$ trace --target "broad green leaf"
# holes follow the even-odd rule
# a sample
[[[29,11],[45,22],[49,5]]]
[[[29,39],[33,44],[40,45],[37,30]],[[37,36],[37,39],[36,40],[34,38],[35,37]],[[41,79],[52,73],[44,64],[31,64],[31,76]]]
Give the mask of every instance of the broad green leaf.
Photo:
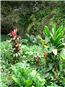
[[[50,35],[50,31],[47,25],[46,27],[45,25],[44,29],[44,33],[47,34],[45,35],[49,37]]]
[[[26,84],[27,87],[30,87],[32,84],[32,80],[26,80],[25,84]]]
[[[56,36],[57,35],[63,31],[63,26],[60,26],[56,32]]]
[[[56,32],[56,25],[54,25],[52,29],[52,33],[55,34]]]
[[[13,75],[12,74],[12,78],[20,87],[20,81],[17,79],[19,78],[17,78]]]
[[[63,56],[61,56],[62,60],[64,60],[65,62],[65,57]]]
[[[64,26],[64,30],[65,32],[65,28]]]
[[[55,39],[54,44],[58,44],[60,41],[62,36],[60,32],[57,36],[56,38],[55,36]]]

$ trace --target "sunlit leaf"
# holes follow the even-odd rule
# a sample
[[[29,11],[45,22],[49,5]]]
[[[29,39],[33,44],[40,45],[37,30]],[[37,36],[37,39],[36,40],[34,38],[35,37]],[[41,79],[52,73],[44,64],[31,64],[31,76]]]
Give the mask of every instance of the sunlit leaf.
[[[49,38],[50,35],[50,31],[48,27],[49,26],[45,26],[44,28],[44,32]]]
[[[57,55],[57,49],[53,49],[52,51],[54,55]]]

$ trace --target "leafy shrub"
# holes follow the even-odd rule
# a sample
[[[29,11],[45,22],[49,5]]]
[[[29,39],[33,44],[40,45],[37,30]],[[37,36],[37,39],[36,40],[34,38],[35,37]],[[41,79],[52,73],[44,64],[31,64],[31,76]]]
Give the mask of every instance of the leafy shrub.
[[[1,60],[6,61],[3,63],[7,64],[11,62],[12,60],[12,48],[11,50],[12,47],[9,41],[2,41],[4,42],[0,43],[1,53]]]
[[[28,46],[30,45],[25,46],[27,45],[22,45],[22,51],[23,49],[22,54],[23,59],[27,61],[29,63],[33,65],[37,64],[36,63],[35,60],[36,57],[37,60],[39,56],[40,58],[40,64],[43,64],[44,62],[43,63],[44,59],[43,50],[41,46],[39,45],[40,46],[36,45]]]
[[[64,26],[60,26],[57,30],[56,27],[57,26],[52,27],[51,31],[47,26],[45,26],[44,31],[45,36],[45,40],[49,43],[51,44],[49,45],[53,44],[51,45],[57,48],[58,48],[62,47],[63,43],[62,42],[64,37],[64,33],[65,31],[63,27]]]
[[[5,40],[7,41],[4,41],[0,43],[1,53],[1,60],[2,60],[4,64],[8,65],[13,64],[14,60],[16,62],[18,62],[20,58],[16,58],[16,59],[13,57],[14,53],[13,55],[12,43],[11,45],[10,40]],[[19,52],[22,53],[22,52],[23,51]]]
[[[11,43],[8,41],[10,40],[2,42],[0,44],[1,51],[1,55],[2,65],[4,64],[5,65],[8,67],[9,66],[14,63],[12,62],[14,61],[19,61],[17,62],[24,60],[33,65],[37,64],[36,63],[34,57],[37,59],[39,55],[40,59],[40,64],[41,64],[45,63],[43,62],[44,60],[43,56],[44,58],[43,51],[43,50],[41,46],[42,45],[30,45],[29,47],[29,44],[27,45],[22,44],[22,46],[21,50],[22,48],[21,53],[21,57],[19,58],[17,58],[17,60],[14,59],[13,56],[13,52]],[[24,38],[24,40],[25,40],[25,39]]]
[[[63,66],[60,66],[65,64],[61,63],[62,57],[64,59],[64,55],[63,57],[60,56],[65,54],[61,54],[62,52],[61,51],[63,50],[64,46],[64,37],[65,39],[64,34],[65,30],[64,30],[63,26],[61,26],[57,29],[58,28],[54,27],[50,30],[47,25],[46,27],[45,25],[44,31],[45,39],[42,39],[40,36],[40,40],[42,44],[42,46],[45,48],[43,49],[45,54],[45,52],[48,54],[46,58],[44,55],[46,61],[45,70],[45,75],[46,73],[45,77],[47,82],[47,85],[51,85],[49,84],[51,83],[48,84],[48,81],[52,82],[50,79],[52,78],[55,83],[60,86],[64,86],[65,84],[63,84],[63,81],[61,82],[60,78],[61,73],[60,75],[61,70],[63,73],[63,69],[62,71],[61,68]],[[61,76],[64,80],[64,75]],[[49,75],[49,74],[51,74],[50,78]],[[56,81],[58,82],[55,82]]]
[[[26,44],[26,45],[30,44],[30,45],[34,44],[39,45],[38,41],[39,43],[38,38],[38,36],[30,35],[27,34],[25,39],[20,40],[22,41],[22,44]]]
[[[18,59],[18,62],[20,62],[26,61],[26,63],[25,64],[21,63],[18,63],[14,65],[15,66],[12,66],[13,73],[12,78],[15,81],[12,83],[10,83],[12,86],[17,87],[22,87],[20,86],[25,87],[57,87],[55,86],[64,87],[65,85],[65,77],[64,79],[65,75],[65,43],[64,43],[65,38],[64,31],[65,33],[65,28],[62,27],[64,26],[61,26],[57,29],[58,28],[54,27],[51,29],[50,29],[46,26],[45,25],[44,32],[45,39],[43,39],[43,38],[39,36],[38,39],[39,37],[38,41],[39,39],[40,44],[36,41],[34,41],[34,37],[30,37],[22,40],[23,44],[22,43],[22,48],[21,52],[22,50],[21,60],[19,61]],[[8,83],[9,83],[10,75],[10,74],[7,73],[10,71],[8,67],[10,67],[11,66],[13,61],[12,52],[12,48],[11,44],[8,39],[7,41],[1,42],[0,44],[1,52],[0,50],[1,54],[2,66],[4,69],[4,73],[6,73],[7,74],[6,76],[3,74],[4,77],[9,79],[5,81],[3,82],[5,82],[10,86]],[[38,58],[40,58],[40,62],[38,66],[36,65]],[[31,68],[31,65],[34,65],[32,67],[36,68],[35,69]],[[27,64],[27,63],[30,64],[30,66],[28,65]],[[9,77],[7,76],[8,75],[9,75]],[[33,44],[34,42],[34,46]],[[42,47],[41,45],[42,43]],[[41,76],[40,74],[41,72]],[[43,82],[43,86],[42,84]],[[5,83],[4,85],[6,85]],[[39,44],[36,44],[37,43]]]
[[[44,77],[41,77],[39,73],[35,72],[37,71],[29,67],[26,67],[25,63],[24,65],[21,63],[19,63],[14,66],[12,66],[13,73],[12,78],[15,82],[17,84],[18,84],[19,87],[43,87],[45,83],[45,81]]]

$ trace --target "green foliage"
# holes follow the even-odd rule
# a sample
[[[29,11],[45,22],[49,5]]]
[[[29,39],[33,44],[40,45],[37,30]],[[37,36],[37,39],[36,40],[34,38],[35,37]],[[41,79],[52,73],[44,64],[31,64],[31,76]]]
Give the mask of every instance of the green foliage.
[[[22,44],[21,52],[21,59],[25,60],[25,59],[31,63],[32,64],[34,64],[34,57],[40,55],[41,60],[43,58],[43,54],[42,47],[39,45],[40,46],[36,45],[31,46],[33,45],[29,46],[29,42],[28,44],[27,42],[28,45],[24,44],[26,45]],[[12,46],[9,40],[7,41],[5,41],[0,43],[1,53],[1,60],[3,60],[4,64],[8,66],[12,63],[13,65],[13,61],[16,61],[13,56],[13,53]],[[17,58],[18,60],[18,62],[20,58]],[[24,38],[23,40],[25,40]],[[26,38],[26,40],[27,40],[27,39]],[[22,60],[20,60],[20,61],[21,61]]]
[[[25,87],[43,87],[45,83],[45,80],[43,76],[42,78],[38,72],[37,74],[37,71],[29,67],[26,67],[26,65],[21,63],[18,63],[20,64],[16,64],[15,66],[12,66],[13,73],[12,78],[16,83],[16,85],[17,83],[19,87],[22,87],[20,86]]]
[[[31,34],[29,33],[34,33],[34,35],[36,35],[40,33],[41,31],[42,33],[42,29],[45,25],[49,25],[50,27],[51,22],[53,22],[57,23],[57,27],[60,25],[64,25],[65,27],[64,23],[65,25],[65,10],[64,12],[65,5],[64,1],[62,2],[58,2],[58,4],[55,0],[55,2],[44,2],[46,1],[42,2],[43,1],[37,2],[39,1],[28,2],[24,1],[26,2],[20,2],[14,1],[16,2],[10,2],[2,1],[1,6],[2,6],[1,10],[2,16],[2,21],[1,26],[2,30],[1,32],[6,34],[7,33],[10,31],[10,27],[13,25],[18,26],[20,28],[21,32],[21,33],[23,36],[24,37],[26,33]]]
[[[29,14],[29,15],[24,13],[24,15],[20,14],[20,20],[17,20],[17,21],[21,27],[20,27],[22,30],[22,34],[25,33],[25,39],[22,39],[21,41],[22,45],[21,50],[21,59],[19,58],[17,58],[17,62],[19,62],[13,66],[12,67],[12,71],[10,70],[11,66],[13,63],[13,61],[16,62],[16,59],[13,58],[12,50],[12,46],[9,40],[1,42],[0,45],[1,51],[1,60],[2,68],[1,66],[2,78],[1,77],[2,81],[1,83],[0,81],[0,85],[2,82],[3,86],[7,87],[11,85],[11,87],[29,87],[64,87],[65,85],[65,53],[65,27],[62,26],[54,25],[51,27],[52,24],[54,24],[54,22],[61,19],[61,16],[60,18],[58,17],[59,11],[58,14],[56,13],[57,9],[53,11],[57,14],[56,15],[52,17],[54,18],[50,18],[49,24],[47,22],[48,20],[45,21],[46,18],[50,17],[49,15],[50,11],[52,14],[51,10],[46,8],[46,10],[43,10],[45,9],[32,13],[34,14]],[[8,28],[12,25],[8,26],[9,23],[7,20],[8,23],[3,23],[3,24],[7,31],[7,26]],[[44,27],[47,23],[49,26],[50,27],[46,26]],[[23,64],[23,61],[25,61],[25,64]],[[40,64],[37,64],[37,60],[39,63]],[[60,17],[61,15],[63,13],[60,13]],[[42,24],[44,28],[43,30],[42,26]],[[47,11],[47,10],[49,10],[48,14]],[[61,24],[63,24],[62,22],[61,20]],[[12,76],[12,77],[10,76],[11,74]],[[12,81],[13,79],[14,81],[14,82]],[[58,24],[60,25],[60,23]],[[43,37],[41,37],[42,35]],[[42,38],[44,37],[44,39]],[[60,9],[59,10],[60,12]],[[45,11],[47,12],[44,12]],[[38,60],[39,58],[39,61]]]
[[[14,59],[13,54],[12,46],[9,40],[1,42],[0,45],[0,51],[1,55],[0,62],[2,66],[0,66],[1,75],[0,82],[0,86],[2,83],[2,87],[65,87],[65,1],[61,2],[53,1],[55,2],[43,1],[34,1],[30,2],[24,1],[26,2],[19,1],[21,2],[16,1],[12,2],[14,1],[8,2],[10,1],[2,1],[1,4],[1,30],[2,34],[8,34],[10,30],[11,26],[13,26],[13,25],[19,28],[20,29],[21,37],[23,38],[21,41],[22,45],[21,50],[21,58],[17,57],[17,59]],[[7,36],[7,39],[4,35],[5,39],[3,40],[9,39]],[[12,64],[14,64],[13,62],[18,63],[14,65]],[[11,69],[12,67],[12,71]],[[57,25],[54,25],[55,24]]]
[[[58,28],[54,27],[50,30],[48,26],[45,26],[44,30],[45,40],[43,41],[46,41],[48,46],[47,49],[45,46],[44,48],[46,53],[47,51],[48,55],[49,56],[47,56],[45,68],[46,68],[45,72],[47,72],[47,74],[51,73],[51,74],[50,78],[54,78],[52,79],[57,81],[56,85],[57,84],[60,83],[59,87],[60,86],[64,85],[63,86],[65,85],[64,83],[63,85],[63,81],[62,83],[60,79],[61,77],[64,78],[63,74],[60,78],[60,76],[61,74],[59,73],[64,72],[64,69],[62,70],[63,65],[62,67],[61,64],[64,65],[64,63],[62,61],[64,57],[64,54],[61,54],[63,49],[65,49],[64,46],[65,46],[64,43],[64,39],[62,38],[65,38],[64,35],[65,30],[64,30],[63,26],[61,26],[57,29]],[[44,47],[44,42],[42,42],[43,44]],[[63,57],[60,56],[63,55]],[[45,77],[48,78],[48,77],[49,76]]]
[[[38,45],[38,41],[39,43],[38,38],[39,37],[32,35],[26,35],[26,38],[21,40],[22,44],[27,44],[25,45],[30,44],[30,45],[34,44]]]
[[[3,41],[5,42],[0,43],[1,55],[1,60],[5,60],[6,61],[5,64],[7,61],[7,64],[11,62],[9,61],[12,61],[12,51],[11,53],[12,47],[9,41],[5,41],[7,42]]]
[[[22,55],[23,59],[24,59],[29,63],[33,65],[37,64],[35,63],[35,59],[33,58],[37,57],[36,58],[40,57],[40,63],[43,64],[43,62],[41,61],[45,61],[44,60],[43,56],[44,58],[43,54],[43,50],[41,46],[37,46],[37,45],[30,46],[22,45],[22,51],[23,49]]]
[[[60,45],[63,45],[62,42],[64,35],[65,30],[64,30],[63,26],[60,26],[57,30],[56,27],[52,27],[51,31],[47,26],[45,26],[44,30],[45,36],[46,34],[45,39],[46,39],[50,42],[47,42],[58,48],[60,48]]]

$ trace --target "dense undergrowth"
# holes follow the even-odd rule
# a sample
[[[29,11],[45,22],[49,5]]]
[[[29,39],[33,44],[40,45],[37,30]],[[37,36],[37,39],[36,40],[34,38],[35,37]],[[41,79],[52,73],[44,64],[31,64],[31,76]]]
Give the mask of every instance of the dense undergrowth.
[[[16,57],[16,59],[14,59],[12,50],[12,43],[11,45],[10,40],[4,41],[0,43],[1,53],[1,69],[0,67],[1,72],[0,85],[1,83],[2,87],[65,87],[65,42],[64,44],[65,40],[65,36],[64,33],[65,28],[62,27],[64,26],[60,26],[57,30],[56,27],[53,27],[50,33],[50,29],[46,26],[45,25],[44,32],[45,39],[44,39],[39,35],[35,37],[31,35],[32,36],[29,36],[25,39],[23,39],[20,41],[22,45],[21,47],[20,56],[21,57]],[[14,61],[16,62],[13,62]]]
[[[15,2],[9,1],[11,2],[7,1],[6,3],[6,1],[2,1],[1,4],[1,12],[2,16],[1,21],[1,33],[4,34],[8,34],[12,25],[13,25],[17,26],[20,30],[20,32],[23,38],[24,36],[25,38],[26,33],[31,34],[32,34],[36,35],[40,33],[42,34],[43,30],[43,28],[46,24],[47,25],[51,27],[52,24],[56,23],[57,27],[60,25],[64,25],[65,27],[65,1],[61,1],[63,2],[59,1],[60,2],[55,1],[46,1],[48,2],[44,1],[38,1],[40,2],[36,1],[31,1],[33,2],[29,1],[30,2],[26,1],[22,1],[24,2],[20,1],[21,2],[14,1]]]
[[[0,85],[3,87],[65,87],[65,1],[60,2],[62,1],[57,2],[57,1],[52,2],[48,1],[31,1],[13,1],[15,2],[9,1],[2,1],[1,4],[1,29],[2,37],[0,38],[4,38],[0,41],[2,41],[0,44],[0,51],[1,55],[0,62],[1,64],[0,69],[1,73],[0,74],[1,76],[0,81]],[[21,45],[20,49],[20,57],[16,52],[16,57],[14,57],[14,51],[12,51],[16,48],[11,45],[15,43],[11,41],[9,36],[8,35],[9,31],[10,32],[12,26],[16,26],[20,31],[19,32],[21,36],[21,40],[20,41]],[[18,45],[20,44],[18,43],[17,43]],[[6,35],[3,35],[4,34]]]

